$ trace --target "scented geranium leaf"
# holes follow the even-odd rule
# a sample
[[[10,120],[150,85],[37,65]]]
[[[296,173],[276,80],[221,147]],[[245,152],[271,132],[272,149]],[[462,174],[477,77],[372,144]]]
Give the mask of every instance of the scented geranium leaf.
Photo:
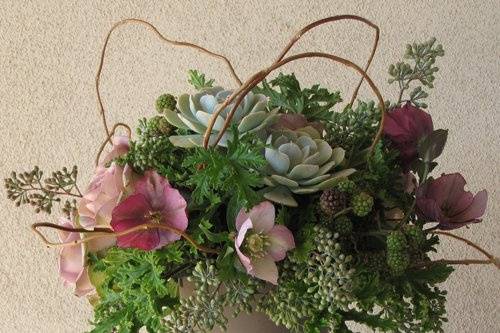
[[[205,74],[202,73],[197,70],[190,70],[188,71],[189,77],[188,82],[192,85],[193,85],[195,89],[200,90],[207,88],[213,87],[213,83],[216,81],[213,79],[206,80]]]
[[[377,314],[371,315],[367,313],[352,310],[347,312],[343,313],[343,318],[347,321],[354,321],[358,323],[364,324],[373,329],[378,329],[382,331],[393,331],[398,328],[396,324],[392,320],[384,318]]]
[[[191,155],[183,162],[184,167],[198,170],[187,182],[188,186],[193,186],[192,198],[196,204],[212,204],[226,200],[234,196],[234,206],[250,208],[262,200],[261,195],[255,190],[263,184],[260,170],[265,166],[265,160],[261,152],[263,145],[256,140],[252,135],[248,134],[240,139],[236,125],[231,129],[233,140],[229,141],[226,150],[220,147],[212,147],[208,149],[200,148],[194,148]]]
[[[416,281],[423,283],[435,284],[445,282],[454,270],[451,266],[446,265],[442,264],[436,264],[428,267],[424,269],[412,270],[407,272],[408,279]]]
[[[215,243],[220,243],[228,240],[228,234],[227,232],[223,232],[215,233],[209,230],[214,227],[213,226],[208,220],[203,220],[199,223],[199,227],[205,236],[210,242]]]
[[[426,163],[431,162],[441,155],[447,140],[448,131],[443,129],[435,130],[424,138],[421,141],[418,146],[418,153],[420,158]]]
[[[342,101],[340,96],[340,92],[330,92],[326,89],[322,88],[318,85],[314,85],[310,88],[302,89],[298,81],[293,73],[288,75],[280,73],[277,78],[269,82],[263,81],[261,87],[256,87],[255,91],[269,97],[269,107],[274,108],[278,107],[284,112],[302,114],[310,121],[327,121],[331,120],[332,113],[331,109],[338,103]]]

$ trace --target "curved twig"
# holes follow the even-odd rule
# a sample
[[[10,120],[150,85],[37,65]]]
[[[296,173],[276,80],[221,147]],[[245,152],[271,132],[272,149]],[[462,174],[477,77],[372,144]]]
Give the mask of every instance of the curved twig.
[[[433,265],[439,264],[452,265],[470,265],[474,264],[483,265],[495,264],[498,269],[498,265],[495,261],[489,260],[465,259],[457,260],[441,259],[437,260],[431,260],[423,262],[418,263],[412,266],[413,268],[426,267]]]
[[[447,236],[461,241],[472,247],[477,250],[483,254],[487,257],[489,262],[495,264],[495,265],[499,270],[500,268],[500,262],[499,258],[496,257],[482,248],[478,245],[469,240],[451,233],[443,231],[432,231],[429,233],[436,234]]]
[[[216,145],[220,140],[229,126],[232,118],[237,108],[247,94],[272,71],[288,63],[299,59],[308,58],[325,58],[344,65],[355,70],[364,77],[378,99],[381,116],[378,130],[370,147],[371,153],[381,137],[385,120],[385,106],[383,98],[378,88],[373,81],[364,70],[349,60],[330,54],[318,52],[307,52],[294,55],[286,58],[253,76],[224,102],[221,106],[212,116],[206,130],[204,137],[204,147],[208,148],[211,133],[216,120],[218,116],[224,109],[228,105],[236,99],[234,106],[225,119],[224,125],[215,141]]]
[[[380,35],[380,30],[378,26],[372,22],[365,18],[355,15],[338,15],[319,20],[312,23],[303,28],[295,34],[284,49],[280,54],[274,63],[280,62],[299,39],[309,31],[313,29],[318,26],[328,23],[332,23],[337,21],[346,20],[351,20],[358,21],[367,25],[375,30],[375,36],[374,41],[369,58],[365,66],[364,71],[367,72],[371,64],[377,49]],[[362,76],[351,98],[350,105],[352,105],[356,98],[365,77]]]
[[[100,157],[104,149],[108,143],[111,143],[111,140],[115,133],[118,127],[122,127],[126,129],[128,138],[130,139],[132,134],[132,131],[130,127],[124,123],[116,123],[113,127],[111,131],[105,140],[101,145],[96,156],[95,163],[96,167],[99,163]]]
[[[102,119],[106,134],[109,138],[110,132],[107,123],[105,111],[100,92],[100,80],[107,48],[111,35],[116,28],[129,23],[135,23],[144,25],[154,32],[161,40],[172,45],[177,46],[193,48],[201,52],[224,61],[229,69],[232,76],[239,86],[242,84],[231,63],[225,56],[211,51],[195,44],[188,42],[178,41],[170,39],[164,36],[155,26],[148,22],[140,19],[132,18],[125,19],[114,24],[106,35],[105,41],[101,52],[100,61],[95,81],[96,91]]]
[[[195,240],[186,233],[178,229],[164,224],[150,223],[145,223],[120,232],[115,232],[110,229],[97,228],[93,230],[88,230],[80,228],[68,228],[52,223],[36,223],[31,226],[31,228],[42,240],[48,247],[57,247],[74,246],[87,243],[92,240],[111,236],[116,237],[121,237],[136,232],[158,229],[172,232],[180,236],[194,246],[199,251],[207,253],[218,254],[218,250],[208,248],[198,244]],[[37,228],[44,227],[71,232],[76,232],[88,234],[93,234],[87,237],[73,241],[67,242],[58,242],[58,243],[49,241]]]

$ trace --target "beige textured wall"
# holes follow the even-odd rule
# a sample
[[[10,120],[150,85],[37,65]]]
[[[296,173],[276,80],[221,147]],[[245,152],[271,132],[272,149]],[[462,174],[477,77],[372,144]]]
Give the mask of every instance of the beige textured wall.
[[[498,1],[351,1],[155,1],[42,1],[0,0],[0,175],[7,176],[10,170],[28,168],[35,164],[49,170],[76,164],[80,166],[82,188],[90,177],[95,152],[103,138],[103,130],[99,120],[93,82],[104,37],[113,22],[126,17],[144,18],[156,24],[160,30],[173,38],[190,40],[226,54],[233,62],[239,74],[245,78],[273,60],[286,41],[297,29],[318,18],[343,13],[361,14],[379,24],[382,30],[380,48],[370,72],[380,86],[386,98],[394,98],[395,87],[386,85],[388,64],[400,58],[405,42],[435,36],[444,44],[446,52],[430,102],[430,109],[436,126],[450,129],[449,143],[437,172],[462,171],[474,192],[486,187],[490,193],[488,214],[483,224],[459,231],[500,255],[499,150],[500,5]],[[6,198],[3,189],[0,193],[0,332],[81,332],[88,328],[91,311],[86,301],[72,296],[72,290],[63,288],[57,276],[56,251],[44,248],[29,230],[30,223],[47,218],[43,216],[36,217],[28,210],[17,210]],[[103,79],[104,98],[111,122],[124,121],[134,126],[139,117],[152,115],[154,98],[164,91],[179,92],[187,88],[185,71],[197,67],[227,86],[231,84],[224,66],[189,50],[171,48],[162,44],[145,28],[133,26],[118,31],[112,40]],[[447,332],[470,332],[491,333],[500,331],[499,301],[499,272],[489,267],[460,267],[446,284],[449,294]],[[361,64],[368,54],[371,34],[355,23],[320,28],[299,44],[299,49],[329,50],[348,57]],[[317,81],[350,94],[356,79],[354,74],[319,60],[307,67],[303,62],[289,67],[307,84]],[[457,258],[478,256],[459,244],[444,240],[438,257]],[[369,91],[365,89],[362,94],[369,97]]]

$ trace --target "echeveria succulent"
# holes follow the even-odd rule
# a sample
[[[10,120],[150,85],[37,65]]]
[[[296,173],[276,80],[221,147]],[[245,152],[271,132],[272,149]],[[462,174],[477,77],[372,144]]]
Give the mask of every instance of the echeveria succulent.
[[[196,134],[180,135],[171,136],[170,139],[173,145],[187,148],[202,145],[204,135],[213,113],[217,111],[222,103],[231,95],[232,91],[218,87],[205,89],[194,95],[183,94],[179,96],[176,110],[164,110],[165,117],[173,125],[179,128],[193,131]],[[254,94],[250,92],[245,97],[233,116],[231,123],[238,124],[238,130],[240,134],[261,132],[276,119],[277,110],[269,112],[266,108],[267,104],[267,97],[260,94]],[[216,138],[223,125],[228,114],[235,105],[231,102],[218,117],[214,125],[211,137],[212,142]],[[231,134],[226,133],[218,144],[225,146],[227,141]]]
[[[265,157],[268,164],[264,181],[268,188],[264,196],[269,200],[289,206],[298,206],[291,193],[302,194],[309,194],[332,187],[339,179],[347,177],[355,171],[354,169],[345,169],[334,173],[330,171],[344,160],[345,151],[341,147],[333,148],[325,141],[321,139],[321,134],[314,128],[309,126],[296,131],[278,131],[271,134],[267,141],[268,146],[265,150]]]

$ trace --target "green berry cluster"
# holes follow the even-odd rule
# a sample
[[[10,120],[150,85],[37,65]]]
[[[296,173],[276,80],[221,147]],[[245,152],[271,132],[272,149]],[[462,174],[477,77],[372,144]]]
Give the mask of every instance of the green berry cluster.
[[[216,325],[225,330],[227,324],[227,320],[223,313],[224,309],[224,296],[217,292],[221,283],[217,277],[215,265],[209,261],[197,263],[189,279],[187,280],[195,284],[195,294],[186,298],[181,298],[180,303],[174,311],[167,315],[165,319],[168,332],[176,333],[199,332],[210,332]]]
[[[336,186],[339,191],[340,189],[340,191],[350,195],[354,194],[357,188],[355,182],[349,179],[342,179]]]
[[[352,197],[351,202],[352,207],[353,211],[354,214],[360,217],[364,217],[370,213],[373,207],[374,201],[373,197],[366,193],[366,192],[362,192]]]
[[[415,225],[405,225],[404,230],[406,236],[408,240],[410,246],[412,250],[417,250],[421,248],[424,244],[426,240],[425,235],[421,228]]]
[[[243,312],[252,313],[256,293],[258,292],[258,288],[260,284],[258,280],[248,277],[244,277],[246,278],[232,279],[225,282],[224,285],[226,291],[224,295],[225,297],[225,305],[231,308],[233,317],[236,317],[239,313]]]
[[[267,314],[276,324],[281,325],[294,332],[305,332],[315,317],[329,318],[326,326],[337,326],[336,314],[341,310],[346,311],[350,302],[352,302],[351,289],[351,282],[354,271],[350,264],[352,257],[341,254],[341,246],[338,240],[340,234],[331,232],[327,227],[315,226],[314,231],[317,236],[315,247],[305,263],[297,263],[292,256],[284,262],[279,282],[279,287],[263,298],[257,309]]]
[[[155,104],[156,108],[156,110],[160,113],[164,113],[166,109],[167,110],[175,110],[177,103],[176,99],[173,95],[169,94],[161,94],[157,99]]]
[[[405,271],[409,265],[410,261],[410,257],[407,251],[408,243],[405,235],[400,231],[393,231],[388,235],[386,240],[387,250],[387,264],[394,276],[398,276],[402,275]]]
[[[373,252],[369,252],[363,253],[362,257],[361,255],[362,260],[362,264],[371,269],[376,270],[374,271],[384,272],[388,269],[386,252],[384,251],[377,251]]]

